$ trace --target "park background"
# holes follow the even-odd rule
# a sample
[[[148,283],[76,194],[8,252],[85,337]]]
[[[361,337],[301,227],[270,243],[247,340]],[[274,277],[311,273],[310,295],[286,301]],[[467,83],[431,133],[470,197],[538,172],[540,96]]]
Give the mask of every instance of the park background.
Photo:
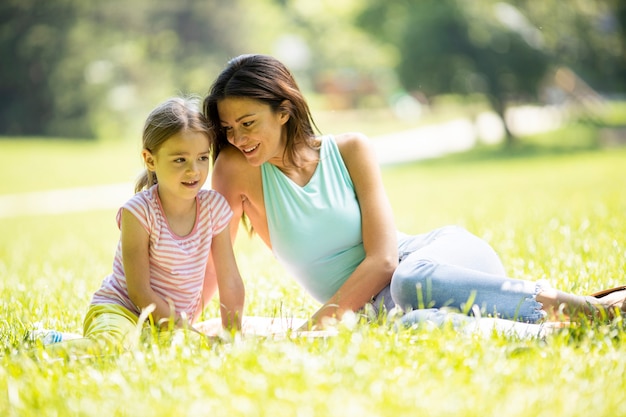
[[[338,325],[339,334],[334,338],[285,340],[244,339],[213,346],[178,340],[148,345],[118,357],[49,362],[41,351],[35,359],[24,353],[23,333],[38,326],[79,333],[90,296],[110,269],[118,233],[114,220],[116,208],[132,194],[132,183],[140,168],[140,129],[149,110],[170,95],[203,95],[228,59],[242,53],[268,53],[282,59],[292,70],[310,102],[316,122],[324,134],[355,130],[369,134],[377,150],[399,230],[416,234],[451,222],[464,226],[495,245],[512,277],[547,280],[560,289],[584,293],[624,283],[626,264],[625,128],[626,124],[626,7],[619,0],[527,1],[363,1],[215,0],[103,2],[6,0],[0,6],[0,347],[0,414],[10,416],[41,415],[289,415],[306,416],[467,415],[626,415],[626,336],[621,318],[609,325],[585,324],[542,339],[519,339],[511,335],[460,334],[450,328],[418,328],[398,331],[385,322],[367,325],[348,320]],[[317,308],[256,240],[241,236],[237,242],[238,261],[246,282],[248,314],[277,317],[307,317]],[[206,318],[218,317],[217,301],[206,309]]]

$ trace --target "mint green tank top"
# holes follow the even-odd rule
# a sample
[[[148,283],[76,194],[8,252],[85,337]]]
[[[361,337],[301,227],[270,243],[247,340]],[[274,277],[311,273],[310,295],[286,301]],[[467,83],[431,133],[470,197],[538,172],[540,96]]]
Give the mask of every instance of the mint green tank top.
[[[333,296],[365,257],[362,238],[361,215],[353,184],[335,141],[332,136],[324,136],[321,141],[320,160],[310,182],[303,187],[296,184],[271,163],[264,163],[261,167],[263,192],[272,249],[277,259],[297,281],[303,287],[319,302],[324,303]]]

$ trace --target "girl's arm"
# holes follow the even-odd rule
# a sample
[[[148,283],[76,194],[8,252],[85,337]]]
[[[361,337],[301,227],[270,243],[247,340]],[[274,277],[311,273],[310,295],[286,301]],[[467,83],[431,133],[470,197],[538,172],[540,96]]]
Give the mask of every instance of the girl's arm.
[[[367,137],[357,134],[345,134],[336,138],[341,153],[354,185],[362,216],[362,231],[365,254],[365,258],[341,287],[312,317],[306,328],[323,326],[324,317],[341,317],[345,311],[356,311],[361,308],[385,287],[389,284],[398,263],[397,240],[393,213],[387,196],[385,192],[377,159]]]
[[[235,241],[242,218],[243,214],[243,205],[242,198],[243,192],[241,189],[245,181],[237,180],[240,177],[235,174],[241,172],[241,164],[236,164],[236,159],[232,162],[222,163],[223,159],[235,154],[234,149],[226,148],[222,152],[213,169],[212,180],[212,189],[221,194],[226,200],[233,212],[229,227],[231,243]],[[204,306],[207,305],[215,294],[218,284],[214,257],[211,253],[208,260],[203,287],[203,296]],[[231,168],[231,164],[236,166]]]
[[[205,271],[205,275],[203,284],[202,297],[202,308],[196,312],[196,316],[194,319],[194,323],[200,317],[204,309],[209,303],[211,301],[217,290],[217,281],[213,257],[209,254]]]
[[[151,313],[156,323],[164,327],[169,325],[169,318],[173,316],[177,328],[183,326],[181,318],[176,316],[169,303],[154,292],[150,284],[149,255],[149,236],[137,218],[127,210],[123,210],[121,220],[121,235],[123,264],[126,278],[129,298],[141,311],[151,304],[155,304],[155,310]]]
[[[215,270],[217,275],[217,282],[219,291],[220,307],[223,327],[227,329],[233,329],[241,330],[245,293],[244,285],[237,266],[232,246],[229,227],[213,237],[211,249],[211,257],[214,261]]]

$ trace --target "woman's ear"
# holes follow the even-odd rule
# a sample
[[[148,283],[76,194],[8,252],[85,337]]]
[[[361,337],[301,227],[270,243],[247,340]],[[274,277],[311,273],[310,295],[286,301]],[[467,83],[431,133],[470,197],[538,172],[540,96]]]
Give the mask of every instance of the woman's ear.
[[[281,124],[285,124],[289,119],[290,118],[290,114],[289,109],[292,103],[288,100],[283,100],[280,105],[279,108],[279,113],[280,115],[279,120]]]
[[[155,170],[154,163],[154,157],[152,153],[148,150],[147,149],[143,149],[142,153],[142,157],[146,166],[149,171],[153,171]]]

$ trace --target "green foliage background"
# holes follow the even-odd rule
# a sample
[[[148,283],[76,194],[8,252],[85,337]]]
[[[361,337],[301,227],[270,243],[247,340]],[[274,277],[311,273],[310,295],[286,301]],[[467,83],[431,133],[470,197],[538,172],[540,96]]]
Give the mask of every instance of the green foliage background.
[[[570,67],[596,90],[608,95],[623,94],[626,89],[626,7],[618,0],[572,0],[565,8],[560,1],[489,0],[395,1],[326,0],[313,2],[298,0],[186,0],[182,1],[148,0],[93,2],[77,0],[4,0],[0,6],[0,135],[119,139],[136,135],[146,112],[171,95],[202,95],[229,58],[244,53],[267,53],[281,58],[295,73],[300,84],[319,109],[386,108],[408,93],[432,104],[438,95],[449,93],[484,97],[500,115],[508,105],[547,100],[538,94],[554,67]]]

